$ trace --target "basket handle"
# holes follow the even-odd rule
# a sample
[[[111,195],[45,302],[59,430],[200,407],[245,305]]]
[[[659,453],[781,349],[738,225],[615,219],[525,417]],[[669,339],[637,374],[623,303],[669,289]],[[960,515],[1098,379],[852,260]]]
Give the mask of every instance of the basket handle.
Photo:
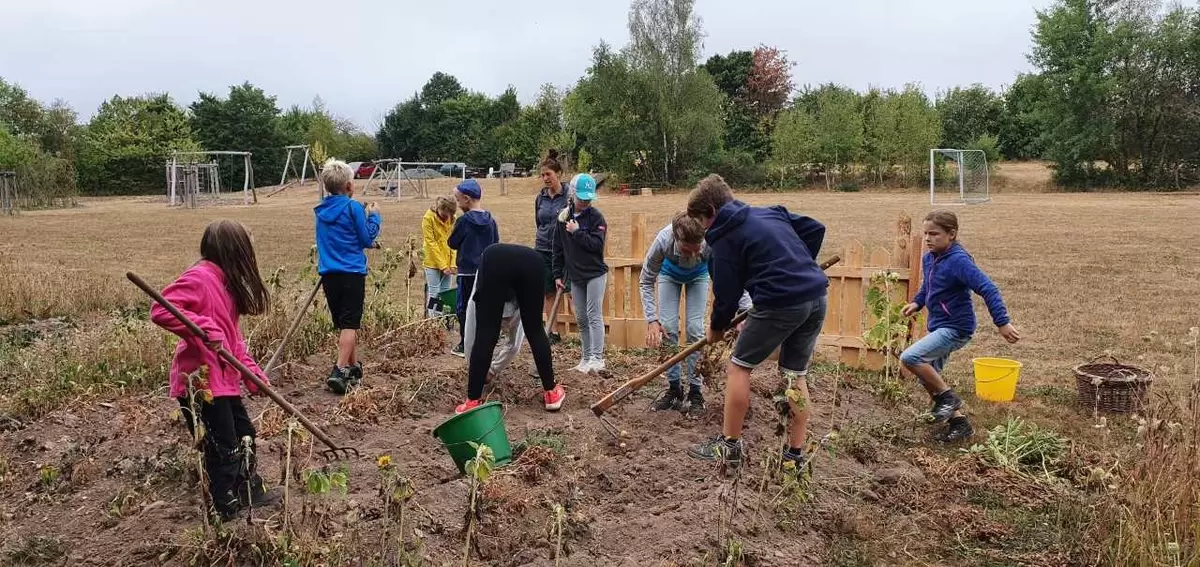
[[[1104,354],[1091,358],[1086,364],[1091,364],[1096,362],[1101,359],[1106,358],[1110,359],[1114,364],[1121,365],[1120,361],[1112,354]]]

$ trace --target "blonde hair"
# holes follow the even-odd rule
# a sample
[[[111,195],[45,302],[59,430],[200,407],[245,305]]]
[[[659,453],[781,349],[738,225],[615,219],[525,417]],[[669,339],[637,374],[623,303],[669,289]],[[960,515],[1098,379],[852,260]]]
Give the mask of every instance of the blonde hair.
[[[348,164],[343,161],[334,158],[330,158],[324,164],[320,174],[320,179],[326,191],[331,194],[342,194],[345,190],[346,185],[353,180],[354,174]]]
[[[436,214],[453,217],[457,206],[453,198],[446,195],[441,195],[436,198],[434,204],[431,208]]]

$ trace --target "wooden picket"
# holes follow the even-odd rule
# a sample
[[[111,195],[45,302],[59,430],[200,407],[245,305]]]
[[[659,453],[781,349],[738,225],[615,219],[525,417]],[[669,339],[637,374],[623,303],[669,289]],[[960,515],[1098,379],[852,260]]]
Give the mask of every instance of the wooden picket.
[[[920,234],[911,234],[911,219],[902,214],[897,224],[897,238],[892,252],[877,246],[868,251],[858,240],[851,241],[840,254],[843,261],[825,271],[829,279],[828,309],[822,332],[818,342],[819,346],[837,349],[837,361],[854,368],[879,369],[884,365],[884,354],[868,347],[863,340],[863,334],[874,322],[865,303],[872,276],[883,271],[895,272],[899,283],[893,291],[893,302],[911,301],[919,287],[922,248]],[[610,271],[605,293],[604,313],[607,346],[617,348],[644,348],[646,326],[639,287],[642,265],[647,246],[645,213],[633,213],[631,217],[631,233],[629,255],[606,257]],[[567,293],[559,310],[556,327],[560,333],[577,332],[573,305]],[[686,327],[686,302],[680,298],[680,326]],[[922,328],[914,323],[909,329],[913,338],[923,335]]]

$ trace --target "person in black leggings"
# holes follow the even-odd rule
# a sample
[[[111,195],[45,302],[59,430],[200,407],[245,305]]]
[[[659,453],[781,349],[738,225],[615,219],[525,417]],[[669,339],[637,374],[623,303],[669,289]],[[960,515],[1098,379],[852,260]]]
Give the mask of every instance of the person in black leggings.
[[[506,303],[515,302],[522,329],[530,345],[544,390],[543,397],[546,410],[555,411],[562,406],[565,396],[562,386],[555,382],[550,347],[541,319],[545,273],[546,268],[541,254],[526,246],[498,243],[487,247],[484,251],[477,271],[475,284],[467,303],[466,324],[464,330],[468,368],[468,399],[454,409],[456,413],[463,413],[481,405],[484,386],[492,363],[493,352],[498,342]]]

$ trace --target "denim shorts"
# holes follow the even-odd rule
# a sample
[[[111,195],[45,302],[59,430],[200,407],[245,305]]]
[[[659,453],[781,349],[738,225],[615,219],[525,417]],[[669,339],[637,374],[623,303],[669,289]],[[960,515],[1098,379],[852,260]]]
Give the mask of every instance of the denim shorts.
[[[973,335],[951,328],[941,328],[933,331],[904,350],[899,359],[906,365],[929,364],[940,374],[950,354],[964,347],[971,339]]]

